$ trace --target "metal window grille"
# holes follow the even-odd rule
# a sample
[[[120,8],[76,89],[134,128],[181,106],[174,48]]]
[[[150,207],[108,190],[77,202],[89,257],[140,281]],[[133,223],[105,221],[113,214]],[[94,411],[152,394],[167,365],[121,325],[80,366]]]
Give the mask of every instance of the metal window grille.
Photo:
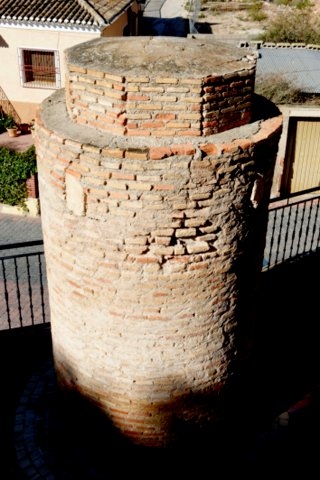
[[[33,88],[60,88],[60,74],[58,52],[52,51],[22,49],[21,51],[20,60],[22,83],[24,87]]]

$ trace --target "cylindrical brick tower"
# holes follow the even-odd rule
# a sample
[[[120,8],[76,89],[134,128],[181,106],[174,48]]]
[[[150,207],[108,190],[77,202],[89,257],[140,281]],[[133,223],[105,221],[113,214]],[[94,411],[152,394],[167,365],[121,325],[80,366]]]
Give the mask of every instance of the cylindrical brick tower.
[[[254,115],[257,106],[254,90],[256,59],[244,50],[217,43],[207,36],[197,38],[143,37],[97,39],[66,51],[67,70],[66,87],[44,101],[38,114],[35,133],[38,164],[41,209],[50,302],[54,365],[61,390],[77,392],[99,408],[125,438],[139,445],[161,447],[169,445],[188,433],[214,428],[232,406],[235,388],[241,384],[241,370],[251,338],[256,288],[261,269],[267,218],[267,208],[282,122],[281,116]]]

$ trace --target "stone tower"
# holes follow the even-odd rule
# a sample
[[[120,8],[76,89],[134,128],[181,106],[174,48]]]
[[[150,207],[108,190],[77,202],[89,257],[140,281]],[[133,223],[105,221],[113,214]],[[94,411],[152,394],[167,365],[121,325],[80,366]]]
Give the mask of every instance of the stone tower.
[[[267,208],[282,122],[281,116],[255,115],[259,110],[254,90],[256,59],[245,50],[214,42],[209,36],[195,38],[143,37],[97,39],[74,47],[66,52],[67,72],[66,87],[44,101],[38,114],[35,134],[38,162],[41,211],[49,289],[54,366],[61,389],[78,393],[100,409],[123,436],[138,445],[162,447],[178,441],[181,434],[214,428],[230,409],[250,344],[256,288],[261,268],[267,219]]]

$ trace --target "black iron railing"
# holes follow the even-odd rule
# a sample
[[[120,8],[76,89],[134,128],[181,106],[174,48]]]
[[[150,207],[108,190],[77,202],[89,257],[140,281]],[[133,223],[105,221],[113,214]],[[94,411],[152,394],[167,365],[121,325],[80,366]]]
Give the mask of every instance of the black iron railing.
[[[49,307],[47,285],[45,260],[43,246],[43,240],[20,243],[16,243],[0,246],[0,330],[17,328],[49,322]]]
[[[320,187],[317,187],[292,194],[284,199],[274,199],[270,201],[268,226],[264,256],[264,260],[262,269],[266,270],[274,266],[289,260],[293,260],[299,257],[316,252],[320,247]]]
[[[42,240],[0,246],[0,330],[11,329],[41,324],[49,323],[50,319],[45,260]],[[285,199],[275,199],[270,201],[268,226],[262,271],[267,270],[286,261],[313,253],[320,249],[320,187],[292,195]]]

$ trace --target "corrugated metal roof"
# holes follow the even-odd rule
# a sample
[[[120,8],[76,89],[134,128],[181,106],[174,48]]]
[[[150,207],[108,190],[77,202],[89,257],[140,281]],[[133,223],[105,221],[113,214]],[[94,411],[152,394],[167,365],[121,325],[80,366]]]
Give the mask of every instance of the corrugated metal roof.
[[[133,3],[133,0],[34,0],[0,0],[0,23],[12,24],[25,23],[36,25],[37,24],[63,25],[102,26],[112,22],[120,13]]]
[[[303,92],[308,93],[320,94],[320,48],[300,47],[285,47],[279,46],[267,47],[261,46],[257,52],[259,56],[256,69],[256,76],[260,78],[267,75],[280,76],[289,82]]]

